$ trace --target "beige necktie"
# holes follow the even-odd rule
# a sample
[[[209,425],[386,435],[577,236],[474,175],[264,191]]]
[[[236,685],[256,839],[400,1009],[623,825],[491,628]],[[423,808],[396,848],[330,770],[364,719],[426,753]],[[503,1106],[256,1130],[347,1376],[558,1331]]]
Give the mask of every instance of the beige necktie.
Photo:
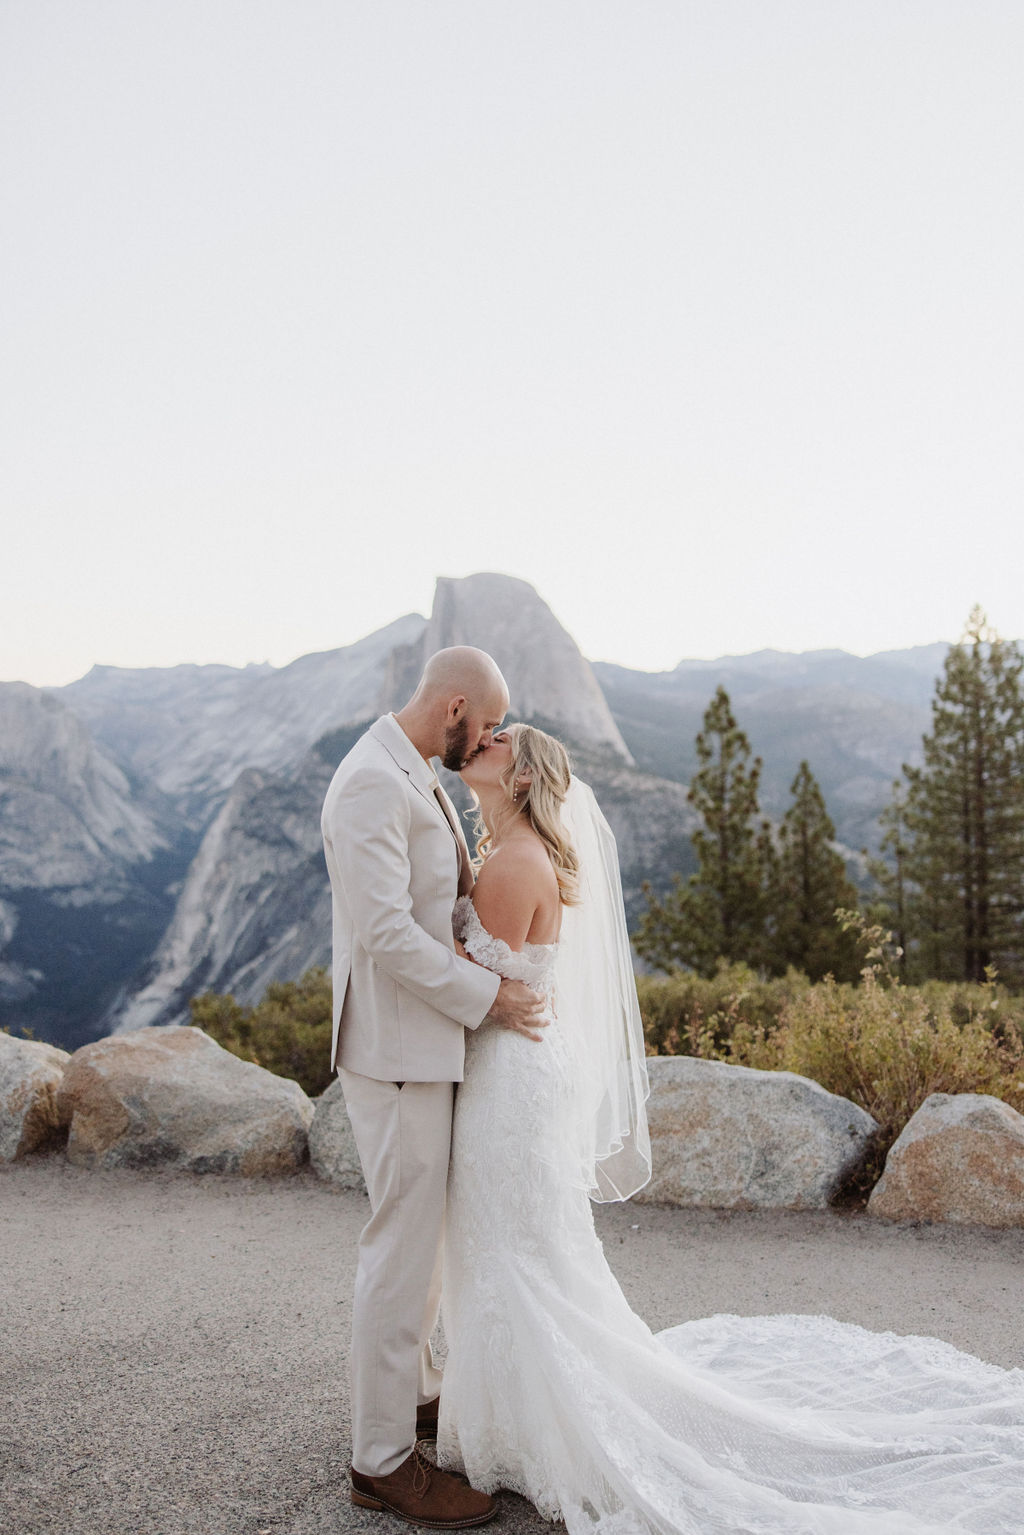
[[[474,883],[472,869],[469,862],[468,849],[459,828],[450,811],[449,806],[439,784],[434,785],[434,794],[454,834],[457,847],[459,863],[458,892],[460,896],[469,893]]]

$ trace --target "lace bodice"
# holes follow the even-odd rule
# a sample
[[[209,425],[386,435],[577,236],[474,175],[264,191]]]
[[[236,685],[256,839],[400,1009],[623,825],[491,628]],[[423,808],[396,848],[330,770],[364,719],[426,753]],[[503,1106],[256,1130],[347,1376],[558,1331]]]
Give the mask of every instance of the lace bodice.
[[[550,997],[553,991],[558,945],[525,943],[522,950],[513,950],[505,941],[495,937],[483,926],[470,895],[464,895],[457,900],[453,912],[453,932],[478,963],[508,979],[520,980]]]

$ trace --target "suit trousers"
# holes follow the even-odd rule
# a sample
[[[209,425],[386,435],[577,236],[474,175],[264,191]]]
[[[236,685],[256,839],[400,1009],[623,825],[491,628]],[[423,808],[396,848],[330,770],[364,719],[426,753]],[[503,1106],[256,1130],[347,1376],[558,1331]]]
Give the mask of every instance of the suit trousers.
[[[439,1316],[445,1201],[451,1143],[454,1084],[450,1082],[393,1082],[376,1080],[339,1068],[342,1088],[368,1190],[372,1216],[360,1235],[353,1304],[351,1375],[353,1469],[367,1476],[387,1476],[412,1452],[416,1439],[417,1406],[439,1395],[442,1374],[434,1363],[430,1341]]]

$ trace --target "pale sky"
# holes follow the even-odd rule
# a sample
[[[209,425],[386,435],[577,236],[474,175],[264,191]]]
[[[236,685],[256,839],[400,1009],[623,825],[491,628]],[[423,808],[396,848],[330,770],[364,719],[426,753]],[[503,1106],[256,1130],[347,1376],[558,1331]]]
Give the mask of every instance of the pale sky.
[[[0,678],[59,685],[101,664],[275,661],[351,642],[407,611],[428,611],[435,577],[498,569],[531,580],[590,657],[656,670],[689,655],[838,646],[861,653],[955,637],[976,600],[1004,635],[1024,635],[1024,7],[1016,0],[511,0],[0,0],[0,591]]]

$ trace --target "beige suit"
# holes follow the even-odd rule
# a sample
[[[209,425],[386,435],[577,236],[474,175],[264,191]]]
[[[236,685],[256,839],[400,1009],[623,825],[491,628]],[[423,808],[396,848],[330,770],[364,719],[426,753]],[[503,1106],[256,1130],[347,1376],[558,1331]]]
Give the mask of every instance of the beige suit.
[[[376,722],[341,762],[326,793],[321,822],[333,899],[333,963],[334,1019],[331,1065],[381,1080],[460,1081],[464,1062],[464,1027],[477,1027],[493,1003],[499,983],[494,975],[455,955],[451,914],[460,886],[460,863],[466,890],[472,883],[467,851],[454,808],[445,796],[446,814],[433,789],[438,779],[391,714]]]
[[[451,921],[456,895],[473,884],[469,857],[456,814],[426,763],[393,716],[387,714],[370,727],[338,767],[325,798],[321,824],[332,889],[334,1017],[331,1062],[338,1067],[370,1198],[372,1216],[360,1239],[353,1307],[352,1376],[353,1467],[365,1475],[386,1475],[403,1461],[415,1443],[416,1405],[437,1395],[440,1383],[428,1346],[439,1306],[441,1250],[454,1084],[463,1077],[464,1028],[478,1026],[498,994],[499,977],[455,955]]]

